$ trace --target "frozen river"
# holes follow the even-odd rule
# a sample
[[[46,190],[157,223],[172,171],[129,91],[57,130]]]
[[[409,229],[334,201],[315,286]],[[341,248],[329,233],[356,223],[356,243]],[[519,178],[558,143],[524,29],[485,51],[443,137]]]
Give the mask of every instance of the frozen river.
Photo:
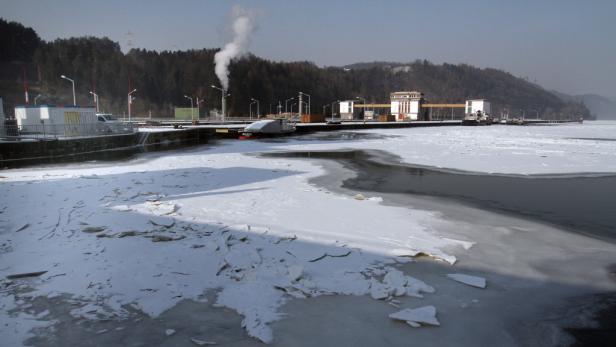
[[[561,328],[589,325],[595,312],[609,303],[605,296],[616,289],[612,272],[616,249],[609,231],[616,227],[609,206],[616,166],[616,123],[591,122],[553,126],[420,128],[320,134],[274,141],[223,141],[214,145],[167,152],[146,153],[124,161],[60,165],[1,171],[0,189],[0,319],[2,340],[11,345],[113,344],[190,346],[203,341],[231,345],[251,345],[260,341],[277,345],[376,345],[432,344],[498,345],[561,344],[570,341]],[[30,272],[44,272],[34,277],[6,278]],[[284,157],[300,151],[311,159]],[[470,286],[485,281],[486,288]],[[408,317],[400,322],[388,317]],[[468,333],[480,325],[486,329]],[[378,153],[372,159],[364,153]]]

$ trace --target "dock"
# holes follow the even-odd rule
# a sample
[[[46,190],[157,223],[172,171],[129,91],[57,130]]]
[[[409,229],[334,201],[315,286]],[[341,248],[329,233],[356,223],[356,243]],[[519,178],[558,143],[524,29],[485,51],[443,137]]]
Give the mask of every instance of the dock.
[[[120,158],[141,152],[174,149],[189,145],[205,144],[214,139],[238,139],[244,128],[251,121],[219,122],[197,124],[168,121],[152,125],[139,124],[139,131],[131,134],[127,134],[96,136],[86,136],[71,138],[61,138],[15,141],[0,141],[0,167],[4,168],[25,166],[66,161],[77,161]],[[297,123],[294,135],[299,135],[327,131],[350,131],[354,130],[408,128],[446,126],[461,126],[462,120],[444,120],[440,121],[409,121],[397,122],[357,121],[346,121],[333,124],[325,122],[317,123]],[[515,125],[564,123],[575,122],[569,120],[525,120],[523,124]],[[492,126],[505,125],[496,123]]]

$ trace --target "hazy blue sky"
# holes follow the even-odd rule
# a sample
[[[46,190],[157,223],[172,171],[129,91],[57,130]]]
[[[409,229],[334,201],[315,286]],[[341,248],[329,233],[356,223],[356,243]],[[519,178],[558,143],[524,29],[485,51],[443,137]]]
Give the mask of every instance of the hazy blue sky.
[[[481,67],[497,67],[537,82],[547,88],[572,93],[596,93],[616,98],[616,0],[576,1],[470,1],[340,1],[336,0],[282,1],[210,1],[188,0],[162,1],[100,0],[96,1],[44,0],[0,0],[1,17],[33,27],[45,40],[86,35],[105,36],[119,42],[125,50],[129,40],[137,47],[160,50],[221,47],[228,38],[228,20],[231,7],[238,4],[257,13],[258,29],[253,36],[249,50],[259,56],[275,60],[309,60],[321,65],[342,65],[356,62],[377,60],[408,61],[425,58],[434,62],[466,63]]]

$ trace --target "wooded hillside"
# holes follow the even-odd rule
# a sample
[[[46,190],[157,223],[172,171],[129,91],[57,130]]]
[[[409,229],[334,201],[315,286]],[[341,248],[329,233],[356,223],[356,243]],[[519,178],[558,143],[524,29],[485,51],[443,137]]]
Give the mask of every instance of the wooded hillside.
[[[102,110],[120,115],[126,112],[127,92],[137,87],[133,109],[134,115],[147,115],[150,111],[154,117],[171,117],[175,106],[189,107],[190,103],[183,95],[206,100],[202,108],[202,114],[210,108],[220,108],[220,92],[209,85],[220,85],[214,73],[214,55],[218,49],[160,52],[136,49],[124,54],[117,43],[105,38],[87,37],[60,39],[50,42],[43,42],[34,31],[17,23],[0,20],[1,53],[0,58],[0,95],[4,98],[6,114],[12,114],[14,104],[24,104],[24,76],[30,90],[30,101],[40,93],[39,103],[72,104],[71,84],[59,76],[63,74],[75,80],[78,104],[92,104],[91,90],[99,95]],[[433,64],[425,60],[408,63],[365,63],[346,66],[321,68],[310,62],[274,62],[249,55],[232,63],[230,68],[229,113],[234,116],[247,115],[251,97],[260,100],[261,113],[268,113],[271,104],[275,105],[297,95],[298,90],[312,95],[312,113],[320,113],[324,104],[360,96],[370,102],[389,103],[389,92],[403,90],[416,90],[424,92],[427,99],[433,102],[461,102],[469,98],[484,98],[492,101],[493,115],[506,108],[511,115],[519,115],[524,109],[527,115],[537,110],[544,115],[572,114],[590,116],[588,110],[582,103],[565,101],[539,86],[497,69],[481,69],[467,65]]]

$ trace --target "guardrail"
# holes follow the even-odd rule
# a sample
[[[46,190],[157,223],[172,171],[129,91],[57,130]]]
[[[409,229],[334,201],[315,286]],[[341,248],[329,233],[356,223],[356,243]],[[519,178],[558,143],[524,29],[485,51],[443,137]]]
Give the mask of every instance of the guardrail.
[[[121,122],[105,123],[101,122],[97,123],[73,124],[41,124],[23,125],[11,124],[7,122],[9,124],[0,124],[0,139],[7,140],[50,140],[68,138],[126,134],[134,133],[137,129],[133,124]]]

